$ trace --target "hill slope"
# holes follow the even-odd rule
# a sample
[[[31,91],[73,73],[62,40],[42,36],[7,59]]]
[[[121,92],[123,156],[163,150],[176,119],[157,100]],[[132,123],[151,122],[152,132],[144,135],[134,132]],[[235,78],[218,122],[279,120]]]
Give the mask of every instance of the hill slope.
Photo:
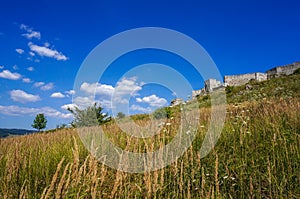
[[[157,171],[134,174],[117,171],[96,160],[85,148],[78,135],[76,129],[66,129],[53,132],[26,135],[0,139],[0,198],[300,198],[300,160],[300,119],[299,76],[295,75],[262,82],[251,82],[247,85],[227,89],[227,99],[230,103],[227,108],[226,120],[220,137],[213,150],[206,156],[201,158],[199,152],[207,130],[210,119],[210,107],[204,107],[200,108],[200,123],[196,133],[196,138],[184,154],[170,165]],[[123,133],[116,123],[110,123],[102,126],[102,128],[113,143],[123,149],[138,153],[144,153],[151,152],[167,144],[174,138],[181,123],[178,107],[173,107],[173,117],[168,119],[161,129],[160,133],[152,137],[144,139],[139,139]],[[209,102],[209,96],[199,98],[202,107]],[[137,123],[145,127],[147,121],[141,116]],[[98,126],[85,129],[87,133],[98,131]],[[133,125],[132,131],[139,131]],[[145,160],[145,164],[152,164]],[[124,166],[123,161],[119,164]]]

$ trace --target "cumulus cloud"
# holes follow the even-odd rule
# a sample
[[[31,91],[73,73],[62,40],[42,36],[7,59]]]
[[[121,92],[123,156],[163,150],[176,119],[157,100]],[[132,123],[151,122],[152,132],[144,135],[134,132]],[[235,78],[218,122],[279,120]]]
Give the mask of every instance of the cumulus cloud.
[[[167,100],[165,98],[161,98],[157,96],[154,94],[152,95],[141,98],[136,98],[136,102],[142,103],[146,103],[153,107],[161,107],[167,105]]]
[[[54,84],[52,83],[45,84],[45,82],[35,82],[34,85],[34,87],[40,87],[40,89],[46,91],[46,90],[50,90],[54,88]]]
[[[35,57],[35,53],[31,52],[29,52],[29,55],[33,57],[34,55]]]
[[[21,30],[25,30],[27,32],[21,35],[25,37],[28,39],[37,38],[35,39],[40,39],[41,37],[41,33],[37,31],[33,31],[33,29],[28,26],[24,24],[21,24],[20,27]]]
[[[153,110],[149,107],[146,108],[138,105],[133,104],[133,105],[130,106],[130,109],[134,111],[138,111],[146,113],[149,113]]]
[[[50,83],[46,84],[40,87],[40,89],[46,91],[46,90],[50,90],[54,88],[54,84],[53,83]]]
[[[80,96],[75,98],[74,97],[73,102],[74,106],[76,106],[81,109],[84,109],[88,107],[94,105],[92,104],[96,103],[100,105],[104,108],[111,108],[111,100],[109,99],[100,98],[102,99],[96,99],[92,96]]]
[[[124,78],[119,81],[116,86],[116,95],[125,95],[130,94],[132,96],[136,95],[136,93],[142,89],[142,83],[138,83],[136,77],[131,77],[133,78]]]
[[[24,103],[31,102],[35,102],[41,100],[39,96],[40,95],[35,95],[24,92],[26,91],[18,90],[13,90],[10,92],[10,96],[13,101]]]
[[[111,99],[112,95],[113,95],[115,101],[118,102],[124,103],[128,102],[128,99],[125,99],[131,96],[135,96],[139,90],[140,91],[142,88],[142,84],[137,82],[137,80],[134,76],[133,78],[124,78],[120,80],[117,84],[115,88],[111,85],[109,85],[98,83],[89,83],[85,82],[80,86],[80,90],[89,95],[90,96],[98,95],[106,99]]]
[[[3,69],[4,67],[5,66],[0,66],[0,69]]]
[[[80,108],[85,108],[94,104],[95,102],[95,101],[92,96],[83,97],[79,96],[81,97],[77,97],[73,100],[74,104]]]
[[[66,104],[60,107],[63,108],[61,109],[68,110],[69,109],[73,110],[76,108],[74,107],[78,107],[74,104]]]
[[[88,94],[97,95],[104,95],[111,96],[114,91],[114,90],[113,86],[104,84],[96,83],[89,83],[85,82],[80,86],[80,90],[83,91]]]
[[[60,92],[56,92],[50,95],[52,96],[49,97],[56,98],[63,98],[66,96]]]
[[[0,78],[3,78],[13,80],[17,80],[21,78],[21,75],[18,73],[13,73],[8,70],[3,70],[5,71],[0,72]]]
[[[31,66],[26,69],[29,71],[34,71],[34,67]]]
[[[115,103],[126,104],[129,102],[130,97],[135,96],[137,95],[138,91],[142,90],[142,83],[138,83],[136,77],[131,77],[133,78],[124,78],[119,81],[116,86],[113,95],[113,100]]]
[[[34,85],[34,87],[39,87],[45,84],[44,82],[35,82]]]
[[[30,78],[24,78],[21,80],[25,83],[30,83],[31,82]]]
[[[47,57],[56,59],[57,60],[61,60],[66,61],[68,58],[62,52],[58,52],[58,51],[54,49],[50,49],[49,47],[44,46],[40,46],[36,45],[31,42],[29,42],[28,45],[31,51],[37,53],[38,55]]]
[[[24,50],[22,49],[16,49],[16,52],[19,54],[23,54],[24,52]]]
[[[39,113],[44,113],[45,115],[46,116],[55,118],[59,118],[68,119],[73,118],[73,115],[70,113],[63,113],[57,110],[50,107],[34,108],[25,107],[13,106],[1,106],[0,104],[0,113],[6,115],[14,116],[18,116],[27,115],[34,116]]]
[[[74,95],[75,94],[75,90],[68,90],[70,91],[66,91],[64,92],[68,95]]]

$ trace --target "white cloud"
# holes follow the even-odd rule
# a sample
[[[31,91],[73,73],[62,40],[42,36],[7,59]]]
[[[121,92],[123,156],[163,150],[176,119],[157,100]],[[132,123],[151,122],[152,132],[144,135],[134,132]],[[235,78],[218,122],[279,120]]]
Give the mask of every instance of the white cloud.
[[[149,107],[145,108],[138,105],[137,105],[134,104],[130,106],[130,108],[131,110],[138,111],[146,113],[149,113],[153,110]]]
[[[49,83],[47,84],[46,84],[40,87],[41,90],[45,90],[44,91],[53,89],[54,85],[53,83]]]
[[[34,31],[31,32],[22,34],[22,36],[24,36],[28,39],[36,38],[39,39],[41,38],[41,36],[40,32]]]
[[[39,87],[45,84],[44,82],[35,82],[34,85],[34,87]]]
[[[94,104],[95,102],[95,101],[92,96],[88,97],[77,97],[73,100],[74,104],[80,108],[85,108]]]
[[[39,39],[41,38],[41,33],[37,31],[33,31],[32,28],[29,27],[29,26],[22,24],[20,26],[21,31],[22,30],[26,30],[24,31],[28,32],[21,35],[25,37],[28,39],[36,38]]]
[[[79,96],[81,97],[77,97],[74,99],[73,100],[74,105],[81,109],[88,108],[86,107],[91,106],[95,103],[99,104],[102,107],[107,108],[111,108],[111,100],[107,99],[102,99],[104,98],[98,99],[96,99],[92,96],[87,96],[83,97]]]
[[[29,55],[33,57],[34,55],[35,57],[35,53],[31,52],[29,52]]]
[[[136,102],[142,103],[144,101],[140,98],[136,98]]]
[[[34,71],[34,67],[31,66],[26,69],[29,71]]]
[[[16,49],[16,52],[20,54],[23,54],[24,52],[24,50],[22,49]]]
[[[137,78],[133,77],[131,78],[124,78],[120,80],[117,84],[115,88],[111,85],[104,84],[98,83],[89,83],[85,82],[80,86],[80,90],[84,92],[86,94],[85,95],[78,97],[74,100],[74,103],[80,107],[86,107],[91,105],[96,101],[105,107],[110,108],[112,107],[112,102],[113,104],[114,108],[116,104],[123,105],[128,103],[131,96],[136,96],[138,92],[142,89],[142,83],[137,83]],[[113,98],[113,103],[112,100],[112,96]]]
[[[81,85],[80,90],[85,92],[85,93],[94,95],[94,94],[98,95],[102,95],[111,96],[114,90],[113,86],[104,84],[96,83],[89,83],[85,82]]]
[[[17,80],[21,78],[21,75],[18,73],[13,73],[8,70],[3,70],[5,71],[0,72],[0,78],[3,78],[13,80]]]
[[[35,102],[41,100],[39,96],[40,95],[35,95],[29,94],[24,91],[20,90],[13,90],[10,92],[10,96],[13,101],[22,102],[20,103]]]
[[[72,110],[76,107],[78,107],[74,104],[66,104],[60,107],[63,108],[61,109],[68,110],[70,108]]]
[[[142,83],[137,83],[137,79],[134,77],[130,78],[126,78],[120,79],[122,80],[118,82],[116,87],[116,91],[115,95],[126,95],[130,94],[132,96],[136,95],[136,93],[142,89]]]
[[[34,87],[40,87],[41,90],[45,90],[44,91],[53,89],[54,85],[55,84],[51,83],[45,84],[45,82],[35,82],[34,85]]]
[[[122,80],[118,82],[115,88],[115,92],[113,94],[113,102],[116,103],[125,104],[129,102],[130,97],[135,96],[137,95],[138,91],[140,91],[142,88],[142,83],[138,83],[137,80],[137,78],[133,77],[131,78],[126,78],[120,79]]]
[[[34,116],[39,113],[44,113],[45,115],[46,116],[55,118],[59,118],[68,119],[73,118],[73,115],[70,113],[63,113],[50,107],[34,108],[25,107],[13,106],[1,106],[0,104],[0,113],[5,115],[16,116],[27,115]]]
[[[4,67],[5,66],[0,66],[0,69],[3,69]]]
[[[60,92],[56,92],[50,95],[52,96],[49,97],[56,98],[63,98],[66,96]]]
[[[161,107],[166,105],[167,104],[167,100],[165,98],[161,98],[155,95],[155,94],[153,95],[148,96],[141,98],[136,98],[136,102],[143,103],[141,102],[148,103],[150,106],[155,107]]]
[[[30,78],[23,78],[22,81],[26,83],[30,83],[31,82]]]
[[[39,46],[34,44],[31,42],[29,42],[28,45],[31,51],[32,51],[40,55],[40,56],[44,56],[56,59],[57,60],[61,60],[65,61],[69,58],[67,57],[62,53],[57,51],[58,50],[51,49],[47,47],[43,46]]]
[[[68,95],[74,95],[75,94],[75,90],[68,90],[70,91],[66,91],[64,92]]]

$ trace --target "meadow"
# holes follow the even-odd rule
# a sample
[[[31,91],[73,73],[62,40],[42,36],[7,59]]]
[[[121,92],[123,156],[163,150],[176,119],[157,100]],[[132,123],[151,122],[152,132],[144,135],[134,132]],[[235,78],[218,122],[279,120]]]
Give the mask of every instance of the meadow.
[[[192,144],[180,158],[170,165],[156,171],[133,174],[115,170],[97,161],[86,149],[80,139],[76,129],[64,129],[21,136],[0,139],[0,198],[162,198],[300,198],[300,105],[298,85],[300,76],[295,76],[291,78],[287,77],[268,83],[253,83],[254,90],[248,91],[243,88],[235,88],[227,91],[229,103],[226,108],[226,119],[221,136],[213,150],[205,158],[200,158],[200,148],[210,121],[210,106],[204,103],[204,99],[200,98],[200,120],[195,139]],[[174,111],[174,115],[166,121],[160,134],[141,141],[124,135],[116,123],[112,122],[102,126],[109,138],[120,147],[127,150],[138,152],[150,152],[168,143],[175,136],[178,125],[180,121],[179,112]],[[288,95],[274,96],[274,92],[282,93],[282,91],[271,88],[270,84],[278,85],[276,81],[280,81],[286,85]],[[143,126],[148,122],[147,118],[135,118],[137,124]],[[195,108],[193,104],[186,104],[191,112]],[[254,91],[259,94],[248,94]]]

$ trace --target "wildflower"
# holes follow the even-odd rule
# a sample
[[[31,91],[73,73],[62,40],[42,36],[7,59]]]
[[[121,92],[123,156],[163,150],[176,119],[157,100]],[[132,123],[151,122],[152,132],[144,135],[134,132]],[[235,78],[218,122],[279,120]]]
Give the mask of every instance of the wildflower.
[[[164,122],[162,122],[158,124],[158,127],[162,126],[166,123]]]
[[[202,125],[201,124],[200,128],[204,128],[206,126]]]
[[[230,180],[235,180],[235,178],[233,177],[229,177],[232,179]]]
[[[228,177],[229,176],[224,176],[223,179],[227,179]]]
[[[170,123],[166,123],[167,126],[170,126],[172,124]]]

